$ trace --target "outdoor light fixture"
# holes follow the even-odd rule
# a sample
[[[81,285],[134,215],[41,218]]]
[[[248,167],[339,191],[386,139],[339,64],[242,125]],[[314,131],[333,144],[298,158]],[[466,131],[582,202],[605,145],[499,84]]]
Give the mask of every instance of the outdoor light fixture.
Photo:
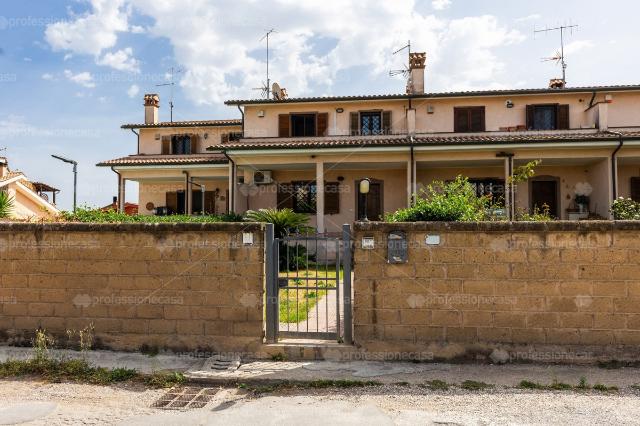
[[[365,178],[360,181],[359,186],[359,192],[364,195],[364,216],[361,221],[368,221],[367,214],[367,196],[369,192],[370,188],[370,180],[369,178]]]
[[[73,165],[74,182],[73,203],[73,208],[74,214],[76,210],[77,198],[77,162],[73,160],[63,157],[55,155],[50,155],[54,158],[59,160]]]
[[[344,111],[344,109],[340,107],[341,108],[336,108],[336,112],[339,113],[343,113]]]

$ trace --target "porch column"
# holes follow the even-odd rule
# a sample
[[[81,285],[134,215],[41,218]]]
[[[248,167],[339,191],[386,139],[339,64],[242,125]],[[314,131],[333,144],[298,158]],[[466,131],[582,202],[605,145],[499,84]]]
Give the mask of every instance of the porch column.
[[[188,216],[192,214],[192,199],[190,179],[189,173],[187,171],[183,171],[183,172],[185,176],[185,212]]]
[[[230,213],[235,212],[235,187],[234,182],[236,181],[235,174],[236,170],[233,163],[229,162],[228,167],[229,165],[228,174],[228,183],[229,193],[227,201],[228,205],[228,212]]]
[[[412,169],[412,163],[410,159],[407,163],[407,181],[406,185],[407,191],[407,207],[410,207],[412,203],[413,186],[412,181],[413,170]]]
[[[509,183],[510,179],[510,161],[509,157],[504,157],[504,174],[505,178],[504,180],[505,184],[504,193],[505,208],[507,216],[507,219],[512,220],[511,213],[511,199],[513,195],[511,188],[511,184]]]
[[[126,179],[120,174],[119,173],[118,191],[117,204],[116,208],[119,213],[124,213],[125,211],[125,207],[126,185]]]
[[[324,214],[325,210],[324,205],[324,195],[325,191],[324,182],[324,166],[323,162],[319,161],[316,164],[316,208],[317,214],[316,221],[317,233],[325,233],[324,220]]]

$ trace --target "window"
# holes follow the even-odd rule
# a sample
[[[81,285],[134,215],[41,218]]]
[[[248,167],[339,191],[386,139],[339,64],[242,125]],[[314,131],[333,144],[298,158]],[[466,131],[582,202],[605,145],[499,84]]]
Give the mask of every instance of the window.
[[[633,201],[640,202],[640,177],[631,177],[630,180],[630,197]]]
[[[328,125],[328,113],[293,113],[291,114],[280,114],[278,118],[278,137],[303,137],[326,136]]]
[[[454,132],[480,132],[485,131],[485,106],[479,106],[475,107],[454,107]]]
[[[527,130],[552,130],[569,129],[569,105],[551,104],[540,104],[538,105],[527,105],[526,110],[526,114]]]
[[[504,180],[500,179],[488,178],[482,179],[469,179],[469,182],[474,188],[478,197],[488,195],[492,195],[492,202],[497,203],[504,204],[505,188],[505,184]]]
[[[280,209],[288,208],[293,210],[298,213],[303,213],[314,214],[317,210],[316,199],[317,201],[317,191],[315,181],[295,181],[290,183],[282,183],[277,185],[277,208]],[[340,186],[338,182],[325,182],[325,190],[324,194],[325,208],[325,215],[338,214],[340,210],[339,208],[340,200]]]
[[[382,134],[382,116],[381,112],[360,112],[360,123],[361,135],[365,136],[370,135],[377,135]]]
[[[316,186],[315,182],[307,182],[301,181],[299,182],[292,182],[292,187],[293,211],[299,213],[316,213]]]
[[[291,114],[290,118],[291,136],[294,137],[316,136],[316,118],[315,114]]]
[[[170,136],[162,136],[162,140],[161,153],[164,155],[182,155],[191,154],[196,147],[197,135],[172,135]]]

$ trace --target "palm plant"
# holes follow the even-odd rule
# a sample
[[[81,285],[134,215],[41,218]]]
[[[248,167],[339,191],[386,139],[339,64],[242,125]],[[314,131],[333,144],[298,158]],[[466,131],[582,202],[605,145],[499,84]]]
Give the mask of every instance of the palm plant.
[[[308,215],[301,213],[297,213],[290,209],[287,208],[283,209],[260,209],[256,211],[252,210],[246,211],[244,219],[247,221],[255,222],[272,223],[274,226],[274,233],[276,238],[282,238],[292,234],[307,233],[313,229],[307,225],[309,219]]]
[[[0,191],[0,218],[8,218],[13,208],[14,202],[14,198],[10,196],[6,191]]]

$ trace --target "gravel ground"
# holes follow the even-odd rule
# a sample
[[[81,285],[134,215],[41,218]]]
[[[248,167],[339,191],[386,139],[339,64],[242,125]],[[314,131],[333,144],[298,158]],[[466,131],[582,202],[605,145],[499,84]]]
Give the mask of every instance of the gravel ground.
[[[258,397],[236,388],[220,388],[213,400],[204,408],[178,413],[151,408],[152,404],[167,391],[146,389],[140,386],[99,386],[72,384],[54,384],[31,381],[2,381],[0,383],[0,408],[27,401],[47,401],[57,404],[56,409],[46,417],[27,423],[35,425],[103,424],[140,424],[222,424],[246,424],[241,419],[254,412],[262,413],[253,419],[251,424],[270,424],[277,414],[286,419],[279,419],[280,424],[338,424],[334,420],[346,413],[342,420],[352,419],[347,415],[360,415],[357,410],[375,414],[370,424],[511,424],[557,424],[561,423],[596,424],[640,424],[640,392],[625,388],[618,393],[604,394],[593,391],[584,392],[564,391],[530,391],[500,388],[494,390],[470,392],[459,389],[444,391],[432,391],[416,386],[390,385],[360,388],[316,390],[288,389],[275,391]],[[306,407],[318,410],[327,416],[286,418],[287,406],[294,413],[306,412]],[[158,422],[152,416],[173,416]]]

